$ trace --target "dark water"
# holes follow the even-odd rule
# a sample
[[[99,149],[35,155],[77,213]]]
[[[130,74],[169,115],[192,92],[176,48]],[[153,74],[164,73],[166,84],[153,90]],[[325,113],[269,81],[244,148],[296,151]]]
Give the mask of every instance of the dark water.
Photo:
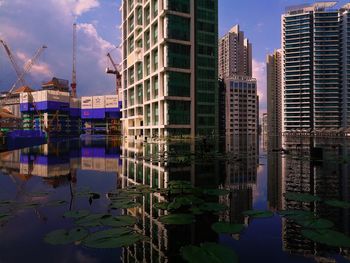
[[[276,212],[283,210],[297,210],[312,211],[317,217],[330,220],[334,223],[333,229],[350,236],[350,209],[329,206],[322,201],[314,202],[302,202],[285,199],[284,192],[310,193],[324,200],[335,199],[350,202],[350,140],[340,139],[284,139],[284,147],[289,152],[283,153],[274,151],[279,145],[259,143],[251,138],[240,139],[230,145],[230,152],[223,154],[216,153],[222,147],[210,141],[157,143],[147,144],[122,143],[118,138],[92,137],[79,139],[24,149],[0,154],[0,200],[15,200],[13,204],[0,206],[0,215],[11,214],[10,218],[0,221],[0,262],[182,262],[181,247],[209,242],[218,243],[228,247],[238,255],[240,262],[347,262],[350,257],[350,249],[329,246],[309,240],[301,234],[302,227],[294,221],[282,217]],[[148,185],[155,189],[168,188],[168,183],[175,180],[191,181],[192,186],[200,189],[213,188],[230,189],[230,194],[211,197],[211,201],[228,206],[227,210],[217,213],[206,213],[196,217],[195,223],[184,225],[164,225],[159,219],[166,211],[153,208],[154,202],[169,201],[169,195],[158,191],[138,197],[139,207],[115,210],[109,210],[110,199],[107,193],[121,191],[135,184]],[[145,238],[129,247],[110,249],[98,249],[88,248],[78,242],[66,245],[52,245],[44,242],[44,237],[54,229],[70,229],[75,226],[74,219],[63,217],[64,212],[87,209],[92,213],[110,213],[114,215],[128,214],[137,218],[137,223],[132,227]],[[239,234],[217,234],[211,228],[212,224],[219,221],[245,225],[244,230]],[[241,214],[248,210],[268,210],[274,213],[272,217],[254,219]],[[100,198],[92,199],[78,193],[87,190],[100,194]]]

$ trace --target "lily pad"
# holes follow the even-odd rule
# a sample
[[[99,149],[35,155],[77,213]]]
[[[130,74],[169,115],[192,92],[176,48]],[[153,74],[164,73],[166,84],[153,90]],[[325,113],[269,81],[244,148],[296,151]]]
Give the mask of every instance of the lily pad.
[[[329,220],[325,219],[302,219],[296,221],[297,223],[298,224],[306,228],[319,229],[323,229],[332,228],[334,225],[334,223]]]
[[[131,226],[137,223],[137,218],[127,215],[122,215],[120,216],[112,217],[108,217],[101,219],[101,223],[106,226],[117,227]]]
[[[278,212],[279,214],[280,215],[289,219],[294,220],[309,220],[314,219],[316,218],[313,212],[309,211],[299,210],[284,210]]]
[[[153,204],[153,208],[157,209],[166,210],[167,210],[169,203],[167,202],[160,202]]]
[[[181,225],[190,224],[194,222],[195,220],[194,216],[191,214],[168,214],[170,215],[161,216],[159,219],[162,223],[170,225]]]
[[[183,257],[187,262],[196,263],[233,263],[238,262],[238,257],[234,251],[229,248],[225,246],[213,243],[205,243],[200,245],[200,247],[191,245],[190,246],[182,247],[180,251]]]
[[[139,207],[142,205],[138,202],[130,201],[130,199],[116,199],[118,200],[113,200],[111,204],[110,203],[110,208],[113,209],[123,209]]]
[[[337,200],[329,200],[325,201],[325,205],[326,204],[330,206],[341,208],[345,208],[346,209],[350,208],[350,202],[343,201]]]
[[[269,211],[252,210],[248,210],[243,212],[243,215],[248,216],[254,218],[266,218],[271,217],[273,216],[273,212]]]
[[[37,202],[26,202],[28,203],[23,203],[19,204],[18,208],[21,209],[34,208],[40,206],[41,204]]]
[[[64,215],[64,217],[68,218],[72,218],[77,219],[85,217],[89,215],[90,213],[89,211],[85,210],[78,210],[74,211],[67,211]]]
[[[335,247],[350,247],[350,238],[342,233],[333,230],[327,229],[306,229],[308,230],[303,230],[301,231],[302,235],[311,240],[315,242]]]
[[[228,208],[227,206],[219,203],[212,203],[208,202],[210,203],[204,203],[198,207],[200,208],[200,209],[207,212],[221,212],[227,210]]]
[[[130,232],[131,231],[128,229],[119,228],[117,229],[108,230],[96,232],[92,234],[82,242],[86,247],[95,248],[116,248],[129,246],[143,239],[143,236],[139,234]]]
[[[83,228],[75,228],[71,230],[67,230],[63,229],[53,231],[46,235],[44,239],[46,243],[48,243],[54,245],[64,245],[72,243],[77,241],[81,241],[83,239],[88,235],[88,231]]]
[[[197,215],[202,215],[204,213],[203,210],[202,211],[199,207],[195,206],[193,208],[192,206],[189,210],[192,214]]]
[[[76,225],[88,227],[94,227],[103,225],[102,222],[102,220],[107,220],[108,218],[112,218],[112,215],[108,214],[91,214],[87,216],[79,219],[76,221],[75,222]]]
[[[310,202],[321,201],[321,198],[317,196],[312,195],[307,193],[287,192],[286,194],[285,192],[285,198],[288,200],[302,202]]]
[[[215,196],[224,196],[229,194],[230,192],[230,190],[222,189],[206,189],[205,191],[204,189],[204,194]]]
[[[237,234],[241,232],[244,228],[244,225],[240,224],[232,224],[224,222],[215,222],[211,227],[216,233],[221,234]]]
[[[53,201],[49,201],[47,204],[46,202],[46,206],[58,206],[63,205],[68,203],[67,201],[63,200],[51,200]]]
[[[11,214],[5,213],[0,213],[0,224],[5,222],[9,220],[12,216]]]
[[[38,191],[36,192],[31,192],[26,195],[28,195],[32,197],[43,197],[48,195],[51,193],[44,191]]]

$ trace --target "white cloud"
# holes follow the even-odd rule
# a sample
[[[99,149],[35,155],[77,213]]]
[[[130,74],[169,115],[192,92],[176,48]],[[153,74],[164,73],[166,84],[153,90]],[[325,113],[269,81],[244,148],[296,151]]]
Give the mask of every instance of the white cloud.
[[[54,4],[59,5],[61,9],[63,9],[65,13],[68,13],[74,16],[80,16],[85,13],[91,10],[92,9],[100,6],[100,4],[98,0],[52,0],[52,4]]]
[[[37,62],[33,64],[31,69],[25,76],[25,77],[29,75],[33,78],[40,81],[43,78],[49,78],[54,75],[50,67],[47,63],[43,63],[41,60],[41,62]],[[20,51],[16,53],[16,55],[19,60],[19,67],[22,69],[26,62],[27,63],[31,57],[27,54],[23,52]],[[39,57],[37,61],[39,61]]]
[[[254,59],[252,64],[253,68],[253,77],[257,79],[258,92],[260,103],[260,112],[265,112],[266,110],[266,88],[267,84],[266,73],[266,66],[265,62],[261,62]]]

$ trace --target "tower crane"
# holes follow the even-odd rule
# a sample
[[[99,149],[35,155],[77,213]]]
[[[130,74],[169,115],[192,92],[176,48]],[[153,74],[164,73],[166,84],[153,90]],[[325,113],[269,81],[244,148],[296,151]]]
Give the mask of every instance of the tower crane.
[[[23,70],[20,75],[15,82],[9,92],[10,93],[16,88],[19,83],[25,84],[24,76],[29,73],[32,67],[35,63],[36,61],[47,47],[45,44],[38,49],[33,57],[25,63]]]
[[[72,70],[72,83],[71,81],[72,97],[75,98],[76,98],[77,93],[76,92],[77,83],[76,82],[76,45],[77,47],[76,38],[76,23],[74,23],[73,26],[73,58],[72,65],[73,63]]]
[[[114,74],[116,77],[116,94],[119,95],[119,91],[121,88],[121,75],[118,69],[118,67],[116,63],[114,61],[110,53],[107,53],[107,57],[108,57],[110,61],[113,66],[114,69],[110,69],[108,66],[106,69],[106,73],[109,74]]]
[[[0,39],[0,41],[4,48],[7,54],[14,69],[17,75],[17,77],[20,77],[21,75],[21,70],[18,65],[12,53],[10,48],[9,48],[7,44],[4,40]],[[25,83],[25,82],[23,78],[22,79],[21,77],[20,82],[24,87]]]

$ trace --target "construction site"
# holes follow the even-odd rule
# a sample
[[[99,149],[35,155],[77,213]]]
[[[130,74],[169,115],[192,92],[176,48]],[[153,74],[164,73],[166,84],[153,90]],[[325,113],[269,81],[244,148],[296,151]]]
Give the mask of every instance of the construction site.
[[[36,51],[33,57],[26,62],[22,68],[20,66],[13,52],[8,44],[5,40],[0,39],[1,44],[10,63],[16,74],[17,78],[9,89],[0,93],[0,151],[21,148],[47,142],[47,141],[62,137],[78,137],[82,134],[90,134],[121,135],[121,110],[122,102],[119,93],[121,82],[121,76],[118,69],[118,65],[114,61],[110,53],[105,54],[113,68],[107,68],[105,73],[114,75],[115,79],[115,94],[84,97],[77,97],[77,89],[76,66],[77,55],[76,24],[73,24],[72,77],[70,85],[68,80],[55,77],[47,81],[42,82],[41,87],[37,88],[30,87],[27,83],[25,79],[42,54],[48,47],[45,45],[40,46]]]

